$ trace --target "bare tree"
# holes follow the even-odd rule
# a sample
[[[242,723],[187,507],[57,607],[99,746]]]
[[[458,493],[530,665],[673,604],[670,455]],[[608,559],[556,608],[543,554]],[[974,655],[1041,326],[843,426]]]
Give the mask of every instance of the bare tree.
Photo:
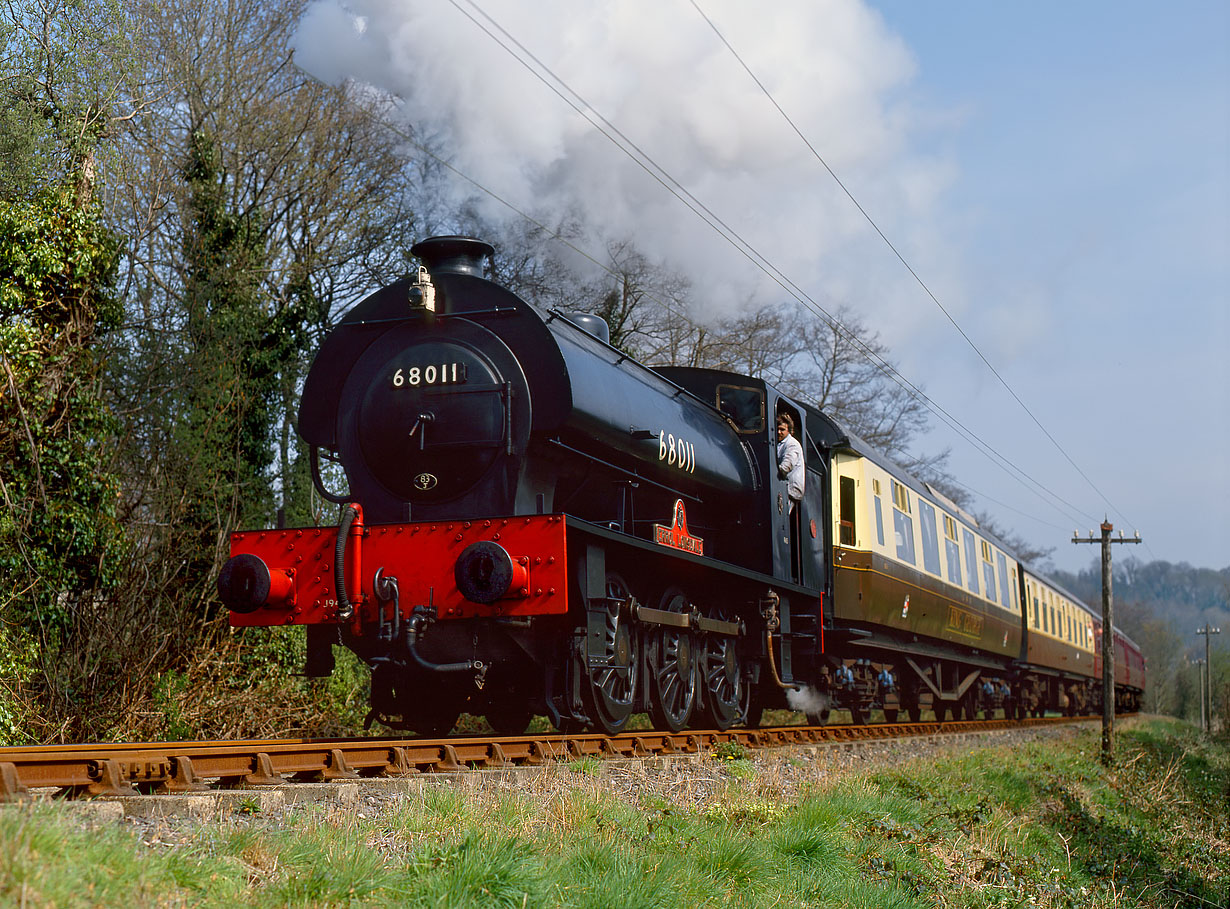
[[[82,3],[69,0],[8,0],[0,6],[0,191],[11,194],[72,180],[77,206],[84,207],[93,199],[100,144],[113,135],[116,126],[136,116],[150,99],[130,84],[132,46],[128,38],[129,10],[116,0]]]

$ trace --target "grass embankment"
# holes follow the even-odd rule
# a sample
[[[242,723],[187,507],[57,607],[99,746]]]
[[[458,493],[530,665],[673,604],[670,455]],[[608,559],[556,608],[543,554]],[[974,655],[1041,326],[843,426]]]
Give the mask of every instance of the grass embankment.
[[[154,831],[116,824],[89,831],[53,806],[20,806],[0,810],[0,899],[12,905],[150,905],[695,906],[700,905],[1157,907],[1225,905],[1230,879],[1230,754],[1177,723],[1147,720],[1120,734],[1117,766],[1108,773],[1097,763],[1098,731],[859,772],[823,775],[804,764],[811,759],[775,757],[776,766],[729,750],[668,779],[621,777],[593,761],[563,766],[511,786],[429,787],[425,798],[394,801],[380,811],[294,812],[278,818],[255,816]],[[787,788],[778,777],[783,766],[797,772]]]

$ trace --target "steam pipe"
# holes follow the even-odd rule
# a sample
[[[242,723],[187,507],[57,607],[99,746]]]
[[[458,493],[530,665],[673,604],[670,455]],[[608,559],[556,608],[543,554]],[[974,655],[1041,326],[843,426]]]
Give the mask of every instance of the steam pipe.
[[[421,611],[423,607],[416,607],[415,611],[407,623],[405,644],[407,652],[418,666],[428,671],[445,673],[471,671],[484,675],[488,667],[482,661],[476,660],[447,663],[434,663],[427,660],[418,652],[417,641],[429,623],[428,617]]]
[[[774,682],[783,690],[801,690],[802,686],[797,683],[787,683],[782,680],[777,668],[773,645],[773,631],[781,626],[778,610],[780,602],[780,597],[774,590],[770,589],[767,594],[766,600],[762,601],[762,610],[766,623],[766,647],[769,665]]]
[[[350,619],[353,614],[353,605],[349,601],[346,588],[345,567],[345,559],[347,542],[351,528],[359,512],[355,505],[349,504],[344,508],[336,539],[334,566],[334,576],[338,606],[338,617],[344,620]]]

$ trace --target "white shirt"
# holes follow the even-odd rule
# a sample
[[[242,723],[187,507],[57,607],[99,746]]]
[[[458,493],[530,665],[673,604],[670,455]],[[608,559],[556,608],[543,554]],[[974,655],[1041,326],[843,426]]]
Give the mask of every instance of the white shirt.
[[[787,480],[788,486],[788,495],[792,506],[801,500],[804,491],[805,479],[804,462],[802,448],[799,442],[793,435],[787,434],[784,439],[777,443],[777,452],[779,477]]]

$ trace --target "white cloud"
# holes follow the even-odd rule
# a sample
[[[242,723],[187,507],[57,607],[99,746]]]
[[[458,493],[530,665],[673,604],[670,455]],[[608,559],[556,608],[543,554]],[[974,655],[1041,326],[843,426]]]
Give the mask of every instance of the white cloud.
[[[870,322],[884,321],[903,331],[920,316],[917,287],[876,272],[903,271],[863,218],[690,3],[620,0],[579,4],[565,0],[486,0],[480,5],[587,102],[816,299],[857,303]],[[421,133],[438,137],[455,167],[528,212],[579,215],[595,236],[635,236],[639,245],[685,273],[720,308],[753,294],[764,300],[781,298],[781,291],[446,0],[319,0],[310,7],[296,40],[298,64],[325,80],[357,79],[399,96],[406,121]],[[935,250],[928,234],[934,207],[955,173],[950,163],[912,153],[911,125],[926,121],[893,101],[913,79],[915,64],[907,48],[861,0],[786,0],[754,9],[733,0],[705,0],[705,11],[833,169],[904,248]],[[493,217],[516,217],[503,210],[487,207]],[[936,270],[950,268],[937,253]],[[457,6],[482,18],[463,0]]]

